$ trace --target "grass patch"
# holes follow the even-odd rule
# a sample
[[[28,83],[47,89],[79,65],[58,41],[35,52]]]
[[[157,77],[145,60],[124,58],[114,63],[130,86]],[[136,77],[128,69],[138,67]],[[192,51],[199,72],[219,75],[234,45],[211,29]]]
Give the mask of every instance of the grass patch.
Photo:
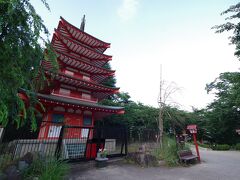
[[[66,162],[59,160],[58,160],[55,158],[46,158],[40,159],[36,159],[25,172],[24,175],[24,179],[29,179],[37,178],[40,180],[59,180],[64,179],[64,177],[67,173],[69,170],[69,166]]]
[[[178,147],[175,139],[167,137],[164,137],[163,147],[161,148],[156,149],[155,152],[154,151],[156,157],[160,160],[164,160],[168,166],[177,166],[181,163],[179,163],[179,158],[177,152],[180,150],[188,150],[191,148],[187,145],[180,147]]]
[[[177,146],[177,144],[175,138],[171,138],[167,136],[165,136],[163,140],[163,146],[161,149],[159,145],[156,145],[156,143],[134,143],[129,145],[128,148],[129,151],[128,152],[129,155],[126,157],[126,161],[129,163],[134,164],[139,164],[140,160],[137,154],[139,152],[139,148],[143,145],[141,144],[147,144],[147,146],[145,154],[148,154],[148,152],[151,156],[148,157],[152,160],[147,160],[144,162],[153,162],[153,164],[148,163],[146,163],[151,165],[149,166],[157,166],[159,160],[160,161],[164,161],[166,165],[172,167],[180,165],[179,161],[178,152],[178,151],[183,150],[190,150],[190,145],[186,144],[182,146]],[[156,161],[152,159],[154,159],[155,157]],[[153,156],[154,158],[150,157]]]
[[[199,146],[205,148],[211,148],[209,144],[204,144],[198,143]]]

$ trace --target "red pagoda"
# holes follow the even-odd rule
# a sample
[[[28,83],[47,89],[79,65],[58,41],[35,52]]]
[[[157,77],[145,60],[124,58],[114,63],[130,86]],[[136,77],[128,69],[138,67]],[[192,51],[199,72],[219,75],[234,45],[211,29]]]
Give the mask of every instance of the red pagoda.
[[[93,127],[96,120],[99,120],[108,115],[113,114],[123,114],[125,110],[121,107],[116,107],[101,105],[98,102],[109,96],[118,92],[119,88],[105,86],[101,83],[108,78],[114,76],[115,71],[104,68],[105,64],[112,60],[112,56],[104,54],[105,50],[110,47],[110,43],[104,42],[84,32],[85,19],[83,19],[80,29],[74,26],[61,17],[57,29],[55,29],[51,43],[53,48],[57,55],[57,61],[59,65],[59,70],[57,74],[52,72],[52,67],[49,61],[43,60],[42,65],[47,76],[50,82],[50,85],[46,86],[43,90],[39,91],[37,95],[40,102],[44,105],[45,109],[38,139],[53,139],[59,137],[61,126],[58,126],[54,123],[63,123],[66,125],[88,127]],[[67,132],[66,138],[72,138],[79,137],[79,132],[83,138],[89,133],[87,129],[75,129]]]

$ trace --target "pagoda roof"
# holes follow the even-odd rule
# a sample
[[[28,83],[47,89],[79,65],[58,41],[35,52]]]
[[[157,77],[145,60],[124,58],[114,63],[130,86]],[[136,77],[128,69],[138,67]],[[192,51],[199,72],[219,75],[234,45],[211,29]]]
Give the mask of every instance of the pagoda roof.
[[[55,30],[55,32],[53,36],[53,40],[52,42],[53,46],[57,46],[61,47],[61,46],[67,48],[67,52],[69,53],[69,51],[76,53],[78,56],[83,57],[91,61],[97,61],[96,64],[98,66],[102,66],[107,62],[112,59],[112,56],[107,55],[100,53],[93,49],[79,42],[61,34],[58,30]],[[58,41],[60,42],[56,42],[56,40]],[[60,49],[62,52],[62,48]]]
[[[62,64],[62,65],[70,67],[76,70],[77,71],[83,71],[83,72],[91,74],[91,79],[96,82],[100,83],[105,79],[111,76],[114,76],[115,72],[115,71],[92,65],[91,63],[79,60],[80,59],[76,57],[68,54],[64,52],[56,51],[58,58],[58,62],[59,60]],[[44,60],[43,59],[42,64],[44,68],[49,70],[53,69],[53,65],[48,61]],[[61,63],[60,66],[61,68]]]
[[[68,33],[71,37],[80,42],[89,46],[102,53],[108,48],[110,47],[110,43],[107,43],[103,41],[98,39],[91,35],[83,31],[71,24],[67,21],[64,18],[60,17],[61,20],[59,22],[58,29],[62,31],[64,31],[64,33]]]
[[[76,87],[77,88],[84,88],[84,89],[92,91],[93,96],[96,97],[101,100],[102,99],[112,94],[118,93],[118,92],[120,88],[116,88],[110,87],[95,83],[91,81],[87,81],[82,79],[76,78],[72,76],[59,72],[58,74],[53,73],[53,72],[46,70],[45,72],[46,74],[51,76],[60,83],[63,84],[65,84]]]
[[[57,33],[54,33],[52,41],[52,45],[55,51],[59,52],[63,52],[72,56],[76,57],[77,59],[81,59],[81,60],[86,62],[87,61],[93,65],[100,67],[101,67],[109,61],[110,60],[107,60],[103,61],[105,60],[90,59],[87,57],[79,54],[70,50],[69,49],[59,38],[56,34]]]
[[[79,108],[87,110],[91,110],[104,112],[118,114],[122,114],[124,113],[124,109],[123,107],[119,107],[102,105],[95,103],[88,102],[75,99],[58,96],[53,95],[49,95],[37,93],[38,101],[39,99],[42,103],[59,105],[66,106],[74,108]]]
[[[91,74],[91,78],[93,81],[100,82],[104,80],[106,78],[115,74],[115,71],[111,70],[96,66],[92,65],[91,63],[79,60],[78,58],[68,54],[64,52],[61,52],[57,51],[58,59],[59,60],[63,63],[67,65],[68,66],[72,67],[74,69],[83,71]]]

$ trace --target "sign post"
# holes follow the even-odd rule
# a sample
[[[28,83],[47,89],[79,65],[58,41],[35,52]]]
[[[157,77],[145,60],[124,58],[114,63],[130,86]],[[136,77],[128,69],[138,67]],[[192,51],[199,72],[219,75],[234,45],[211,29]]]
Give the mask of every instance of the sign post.
[[[190,132],[192,135],[193,133],[194,145],[195,143],[196,152],[198,157],[199,163],[200,161],[200,155],[198,147],[196,135],[197,133],[197,125],[188,125],[187,128]]]

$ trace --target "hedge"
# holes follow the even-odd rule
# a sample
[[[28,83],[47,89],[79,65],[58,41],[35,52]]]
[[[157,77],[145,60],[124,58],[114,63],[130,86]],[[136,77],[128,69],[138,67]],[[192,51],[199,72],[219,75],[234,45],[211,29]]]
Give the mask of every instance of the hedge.
[[[237,143],[235,147],[236,150],[240,150],[240,143]]]
[[[227,144],[215,144],[217,145],[213,145],[212,148],[214,150],[220,150],[224,151],[229,150],[231,146]]]

